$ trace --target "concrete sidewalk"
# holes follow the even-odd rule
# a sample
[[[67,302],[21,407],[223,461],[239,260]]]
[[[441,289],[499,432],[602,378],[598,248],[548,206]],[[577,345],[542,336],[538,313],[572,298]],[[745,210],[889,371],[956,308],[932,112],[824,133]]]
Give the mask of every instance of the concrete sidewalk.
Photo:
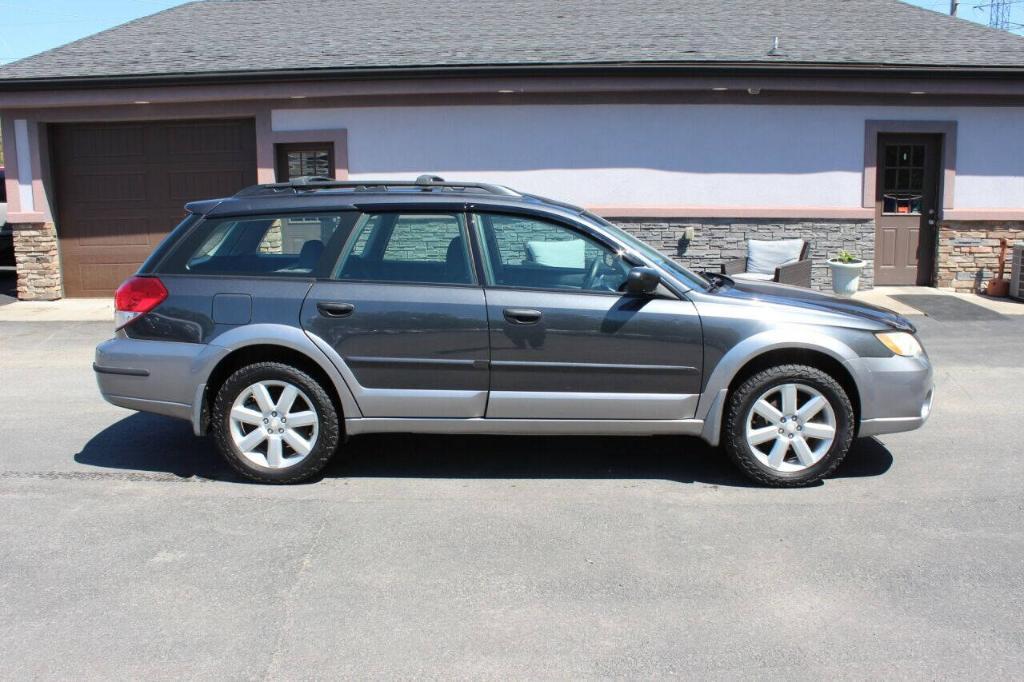
[[[113,321],[114,315],[113,298],[82,298],[80,299],[63,299],[55,301],[17,301],[0,307],[0,322],[44,322],[67,321]]]
[[[954,297],[966,302],[974,304],[1004,315],[1024,315],[1024,302],[1008,298],[992,298],[979,294],[954,292],[948,289],[918,286],[882,286],[866,291],[861,291],[854,295],[854,299],[886,308],[903,315],[923,315],[922,312],[891,297],[898,295],[941,295]]]

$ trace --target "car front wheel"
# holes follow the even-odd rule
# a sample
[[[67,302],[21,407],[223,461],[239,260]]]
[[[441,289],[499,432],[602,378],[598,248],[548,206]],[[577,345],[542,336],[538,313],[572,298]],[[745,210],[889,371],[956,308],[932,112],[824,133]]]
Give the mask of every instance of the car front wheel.
[[[214,436],[221,453],[234,469],[249,479],[267,483],[293,483],[312,477],[323,469],[337,448],[339,437],[339,422],[337,412],[329,396],[317,381],[297,368],[282,363],[264,362],[246,366],[233,373],[222,385],[215,400],[212,420]]]
[[[853,407],[844,389],[833,377],[816,368],[800,365],[783,365],[764,370],[745,380],[729,398],[725,424],[725,449],[745,474],[761,483],[773,486],[800,486],[816,482],[833,471],[845,457],[852,442],[855,424]]]

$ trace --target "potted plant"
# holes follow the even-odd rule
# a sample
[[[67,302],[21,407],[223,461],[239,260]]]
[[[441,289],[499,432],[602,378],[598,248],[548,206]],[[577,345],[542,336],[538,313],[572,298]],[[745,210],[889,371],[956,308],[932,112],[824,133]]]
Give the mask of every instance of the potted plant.
[[[827,261],[831,269],[833,289],[834,293],[841,296],[851,296],[858,291],[860,276],[865,265],[863,261],[847,250],[841,250],[835,257]]]

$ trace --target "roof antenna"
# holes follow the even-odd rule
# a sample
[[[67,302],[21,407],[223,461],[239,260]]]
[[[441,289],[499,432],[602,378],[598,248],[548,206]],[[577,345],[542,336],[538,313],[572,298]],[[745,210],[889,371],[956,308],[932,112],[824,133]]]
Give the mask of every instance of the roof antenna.
[[[780,48],[780,41],[778,36],[774,36],[773,41],[772,47],[767,53],[768,56],[784,56],[785,54]]]

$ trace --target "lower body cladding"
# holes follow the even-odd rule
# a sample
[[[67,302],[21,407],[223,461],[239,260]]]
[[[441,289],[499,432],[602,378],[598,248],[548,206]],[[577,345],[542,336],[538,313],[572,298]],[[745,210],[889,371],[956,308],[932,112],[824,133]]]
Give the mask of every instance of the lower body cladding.
[[[580,409],[547,411],[554,404],[566,405],[563,397],[546,393],[531,396],[521,392],[495,393],[490,398],[516,409],[533,403],[537,413],[509,419],[499,410],[490,417],[349,417],[344,419],[347,434],[394,432],[440,434],[576,435],[697,435],[712,445],[718,445],[727,396],[725,387],[711,387],[702,395],[677,395],[678,405],[669,405],[664,394],[649,401],[637,400],[637,394],[608,394],[608,403],[630,404],[629,413],[612,415],[605,408],[589,415]],[[191,421],[197,434],[201,434],[206,379],[216,365],[231,349],[215,345],[128,339],[119,336],[97,346],[94,368],[101,393],[109,403],[130,409],[160,414]],[[858,435],[867,436],[913,430],[923,425],[929,415],[933,393],[931,366],[925,357],[893,357],[889,358],[857,358],[846,363],[858,386],[861,414]],[[358,389],[349,404],[358,406]],[[346,386],[340,376],[335,386]],[[548,418],[549,414],[559,414],[562,418]]]

